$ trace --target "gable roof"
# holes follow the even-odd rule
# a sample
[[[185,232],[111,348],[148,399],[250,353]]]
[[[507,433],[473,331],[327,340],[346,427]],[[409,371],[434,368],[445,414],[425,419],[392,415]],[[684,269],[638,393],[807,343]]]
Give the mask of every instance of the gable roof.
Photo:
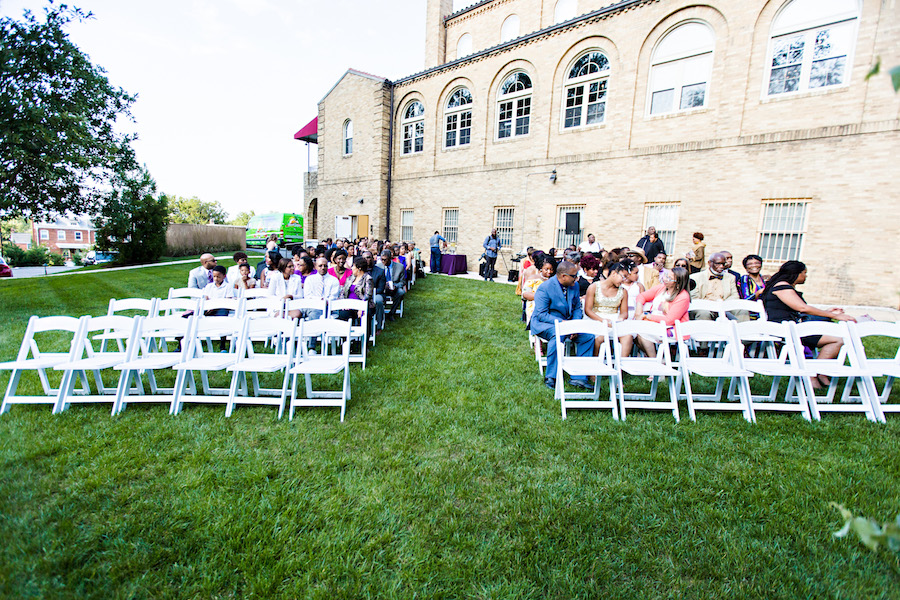
[[[350,68],[340,78],[328,91],[322,98],[319,103],[323,102],[340,83],[349,75],[353,75],[369,79],[373,81],[385,83],[389,81],[386,78]]]

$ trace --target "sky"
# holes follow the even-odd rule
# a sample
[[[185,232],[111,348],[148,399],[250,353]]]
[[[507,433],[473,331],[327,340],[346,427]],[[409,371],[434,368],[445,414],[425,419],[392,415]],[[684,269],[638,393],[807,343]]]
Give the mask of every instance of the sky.
[[[317,104],[349,67],[394,80],[424,69],[425,0],[362,1],[358,0],[71,0],[67,3],[93,13],[93,19],[69,25],[70,38],[98,65],[105,69],[111,83],[139,97],[131,109],[136,122],[125,122],[119,129],[139,134],[135,147],[139,161],[147,166],[162,193],[219,202],[232,217],[241,212],[302,211],[302,176],[307,167],[307,144],[293,139],[293,134],[317,115]],[[0,15],[20,19],[24,8],[43,15],[44,0],[0,0]],[[472,2],[456,0],[456,10]],[[310,145],[313,164],[317,147]]]

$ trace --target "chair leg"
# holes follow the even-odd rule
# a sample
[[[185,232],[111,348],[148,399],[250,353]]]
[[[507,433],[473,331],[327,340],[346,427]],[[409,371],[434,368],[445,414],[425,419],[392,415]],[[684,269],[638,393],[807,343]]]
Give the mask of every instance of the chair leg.
[[[673,408],[672,412],[677,424],[680,420],[678,402],[678,390],[676,384],[676,377],[668,377],[668,384],[670,400],[672,404]]]

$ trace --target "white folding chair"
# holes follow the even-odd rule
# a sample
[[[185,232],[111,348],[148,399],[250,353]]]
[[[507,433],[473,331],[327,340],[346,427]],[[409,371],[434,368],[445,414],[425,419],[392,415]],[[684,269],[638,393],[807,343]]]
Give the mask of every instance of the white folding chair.
[[[246,299],[244,309],[245,315],[253,319],[260,318],[276,318],[280,316],[284,309],[284,299],[271,296],[262,296],[254,298]]]
[[[320,317],[325,317],[327,312],[327,301],[323,298],[304,298],[289,300],[285,303],[285,314],[286,314],[294,310],[300,310],[304,315],[309,311],[320,311]]]
[[[216,403],[227,404],[230,400],[230,387],[211,387],[209,381],[209,372],[223,371],[236,363],[239,357],[236,346],[240,343],[246,320],[240,317],[221,316],[199,318],[189,339],[183,340],[182,345],[187,344],[187,359],[173,366],[177,373],[170,413],[176,415],[181,411],[185,402],[198,403]],[[217,353],[203,350],[203,342],[208,341],[213,337],[219,337],[223,335],[232,339],[228,351],[224,353]],[[203,393],[186,394],[187,389],[198,390],[193,375],[194,370],[200,372]]]
[[[28,322],[16,360],[0,363],[0,370],[11,370],[10,378],[0,408],[0,414],[6,413],[12,404],[50,404],[55,407],[58,402],[60,389],[66,385],[65,376],[59,388],[53,388],[47,376],[46,370],[71,362],[76,358],[81,333],[86,317],[78,318],[66,316],[56,316],[42,317],[32,316]],[[44,395],[18,395],[18,389],[22,374],[28,371],[37,371]],[[65,352],[56,351],[65,348]]]
[[[352,325],[346,321],[328,318],[329,319],[304,320],[300,322],[299,347],[294,362],[289,371],[291,378],[291,393],[289,419],[292,419],[295,407],[307,407],[318,406],[341,407],[340,419],[343,423],[347,401],[351,398],[350,383],[350,344],[352,337]],[[343,370],[343,382],[340,390],[313,390],[311,375],[316,374],[322,375],[339,373]],[[307,337],[323,339],[322,353],[317,355],[311,354],[307,351],[304,341]],[[327,354],[325,340],[335,340],[339,342],[340,354]],[[297,398],[297,378],[300,374],[304,376],[306,395],[301,398]]]
[[[615,349],[619,403],[622,421],[626,419],[626,409],[671,410],[676,422],[680,421],[678,402],[678,371],[672,366],[667,339],[667,327],[663,322],[626,320],[613,323],[613,341]],[[619,337],[641,335],[660,344],[655,359],[648,356],[624,356]],[[648,393],[626,393],[624,387],[624,372],[634,376],[652,377],[651,388]],[[669,401],[657,400],[659,378],[668,378]]]
[[[529,333],[529,342],[534,351],[535,359],[538,365],[540,375],[544,378],[544,373],[547,363],[547,359],[542,346],[548,342],[539,337]]]
[[[357,311],[357,316],[352,322],[350,337],[350,342],[359,340],[361,348],[360,353],[350,353],[350,361],[361,363],[364,371],[366,364],[369,318],[368,303],[362,300],[346,299],[340,299],[328,302],[328,318],[335,318],[339,311],[344,310],[353,310]],[[335,340],[327,340],[333,343]]]
[[[724,313],[723,302],[721,301],[698,299],[690,299],[689,312],[692,312],[704,310],[713,313],[715,320]]]
[[[738,299],[730,299],[721,302],[720,307],[721,311],[719,319],[727,313],[733,313],[736,311],[743,311],[756,316],[758,320],[767,321],[767,315],[764,304],[761,300]],[[697,301],[692,301],[692,306]]]
[[[114,416],[124,410],[129,402],[167,402],[171,406],[175,388],[163,388],[158,385],[154,371],[169,369],[189,358],[188,343],[198,317],[194,316],[186,318],[170,316],[148,318],[136,317],[138,323],[135,328],[133,337],[129,342],[126,349],[126,359],[123,363],[115,365],[114,369],[121,372],[112,412]],[[182,340],[181,348],[177,350],[166,349],[168,337],[174,337]],[[142,378],[146,374],[150,388],[150,394],[145,393]],[[132,394],[133,388],[138,393]]]
[[[182,316],[186,314],[198,314],[199,306],[202,301],[202,297],[194,298],[177,298],[158,299],[156,306],[157,313],[152,316]]]
[[[110,299],[106,316],[124,316],[128,317],[139,316],[149,317],[157,315],[157,298],[146,299],[142,298],[127,298],[123,299]],[[94,339],[101,341],[100,352],[106,352],[106,347],[109,340],[116,340],[119,352],[124,352],[124,342],[130,334],[130,327],[128,331],[120,329],[116,331],[103,331],[95,334]],[[121,313],[130,313],[125,315]]]
[[[869,420],[875,422],[884,421],[871,373],[863,368],[857,355],[847,322],[808,321],[800,323],[789,323],[800,363],[809,374],[802,378],[807,386],[807,393],[812,417],[819,421],[822,412],[841,412],[864,413]],[[802,337],[817,335],[836,337],[843,342],[837,357],[833,359],[809,359],[805,357],[802,344]],[[812,386],[812,378],[816,373],[829,377],[830,381],[824,396],[818,396]],[[841,402],[834,402],[839,379],[846,379],[844,394]],[[854,381],[859,392],[859,396],[850,399],[850,393]]]
[[[758,320],[746,322],[736,323],[735,328],[738,338],[745,347],[747,343],[763,344],[761,351],[756,357],[747,358],[741,357],[741,365],[752,373],[773,378],[768,394],[756,395],[751,392],[749,397],[754,416],[759,411],[799,412],[807,421],[811,420],[807,390],[804,379],[811,374],[802,367],[787,323]],[[783,402],[777,402],[781,378],[788,378],[788,386]],[[732,379],[729,389],[729,398],[734,398],[735,379]]]
[[[240,292],[240,297],[244,298],[249,301],[249,300],[262,297],[266,297],[270,294],[267,288],[256,287],[251,289],[237,288]]]
[[[557,357],[557,365],[555,398],[560,401],[562,418],[566,419],[568,409],[611,409],[613,418],[619,420],[616,396],[616,381],[617,373],[613,365],[608,337],[609,329],[605,323],[591,320],[555,321],[555,338],[551,343],[556,343]],[[565,352],[565,339],[572,334],[587,334],[602,339],[598,356],[567,356]],[[594,376],[595,381],[592,392],[565,392],[564,373],[571,377]],[[603,377],[609,378],[609,400],[600,400],[599,396]]]
[[[237,346],[237,360],[226,369],[232,373],[232,377],[226,409],[226,417],[230,417],[237,404],[258,404],[279,406],[278,419],[283,413],[289,378],[287,370],[292,363],[296,347],[297,324],[295,320],[278,318],[258,319],[247,318]],[[276,373],[283,370],[282,384],[281,389],[260,387],[259,374]],[[254,348],[254,340],[267,340],[272,339],[276,340],[272,347],[272,352],[263,352]],[[248,374],[253,383],[253,395],[249,395]]]
[[[863,342],[864,338],[872,336],[881,336],[887,338],[892,338],[895,342],[900,341],[900,323],[870,321],[872,322],[847,323],[850,331],[862,369],[869,372],[874,377],[886,377],[882,391],[879,395],[876,387],[874,395],[878,402],[881,414],[900,412],[900,403],[888,403],[894,380],[900,376],[900,346],[894,357],[882,358],[869,358]],[[847,387],[851,387],[853,382],[852,378],[848,380]]]
[[[684,386],[687,403],[691,420],[696,420],[696,411],[701,410],[726,411],[741,411],[745,419],[752,424],[755,420],[750,401],[750,390],[748,378],[752,376],[751,372],[743,368],[741,363],[742,349],[732,321],[726,320],[702,321],[675,322],[675,330],[679,351],[680,379]],[[722,346],[717,356],[708,356],[690,355],[687,338],[694,339],[702,339]],[[692,383],[692,376],[716,379],[715,392],[710,394],[694,394]],[[737,379],[737,402],[729,401],[723,397],[724,379]]]
[[[198,299],[204,296],[202,289],[184,287],[186,288],[169,288],[167,299],[183,298]]]
[[[57,370],[63,371],[63,378],[57,403],[54,408],[54,413],[62,412],[72,403],[115,403],[117,386],[108,386],[104,383],[102,372],[124,362],[127,356],[126,346],[121,341],[118,345],[107,348],[106,342],[110,339],[124,340],[130,343],[135,339],[135,328],[137,324],[137,318],[118,315],[95,317],[85,317],[85,322],[79,337],[79,341],[74,360],[53,367]],[[95,349],[91,341],[91,333],[102,332],[99,351]],[[93,372],[97,394],[91,394],[87,372]],[[79,379],[82,383],[81,391],[76,394],[75,385]],[[94,335],[95,342],[100,335]]]

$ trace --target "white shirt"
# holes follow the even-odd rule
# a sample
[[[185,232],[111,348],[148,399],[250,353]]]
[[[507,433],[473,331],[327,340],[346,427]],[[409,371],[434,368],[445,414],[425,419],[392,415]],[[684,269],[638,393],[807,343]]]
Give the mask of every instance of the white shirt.
[[[233,265],[227,269],[226,276],[226,280],[232,284],[238,282],[241,278],[239,269],[239,265]],[[252,268],[251,273],[252,275]]]
[[[340,294],[340,285],[338,279],[329,274],[322,276],[317,271],[307,276],[304,288],[305,298],[323,298],[327,300],[335,300],[339,298]]]
[[[234,298],[234,289],[232,284],[229,284],[226,280],[221,286],[217,286],[215,282],[209,283],[203,288],[203,295],[209,299],[215,299]]]
[[[593,243],[588,242],[588,240],[583,240],[579,246],[579,249],[584,253],[590,252],[596,256],[598,256],[601,251],[600,243],[596,241]]]
[[[282,298],[289,295],[294,299],[300,299],[304,297],[303,290],[303,282],[301,276],[293,273],[288,280],[285,280],[282,274],[278,272],[277,276],[274,276],[269,279],[268,295],[278,298]]]

